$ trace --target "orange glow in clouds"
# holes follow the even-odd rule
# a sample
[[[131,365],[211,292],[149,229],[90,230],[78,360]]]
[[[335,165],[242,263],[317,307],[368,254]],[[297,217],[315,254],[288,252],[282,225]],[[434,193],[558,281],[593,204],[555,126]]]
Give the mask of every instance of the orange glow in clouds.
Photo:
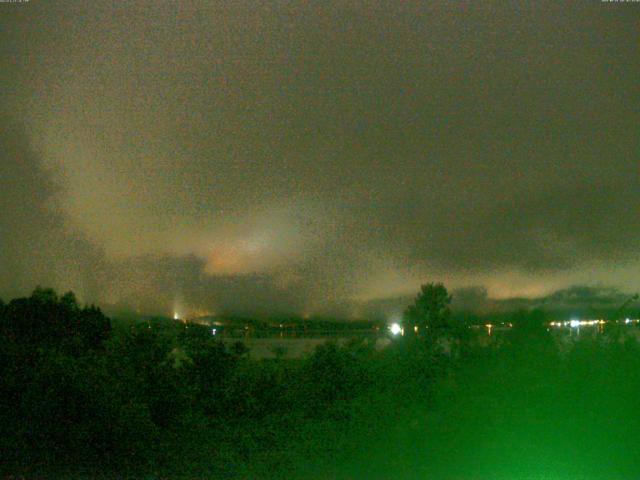
[[[271,257],[268,252],[264,241],[256,240],[248,241],[243,240],[230,244],[218,244],[214,246],[211,252],[207,257],[206,272],[213,275],[238,274],[252,273],[264,269],[268,264]]]

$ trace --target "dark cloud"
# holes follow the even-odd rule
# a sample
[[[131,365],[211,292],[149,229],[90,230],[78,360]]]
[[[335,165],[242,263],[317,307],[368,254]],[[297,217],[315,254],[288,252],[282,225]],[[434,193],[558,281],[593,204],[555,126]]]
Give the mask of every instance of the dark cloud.
[[[422,280],[441,280],[454,287],[484,284],[489,296],[538,295],[572,284],[611,284],[626,290],[640,287],[634,273],[638,267],[640,139],[633,128],[640,123],[636,84],[640,74],[636,5],[611,2],[568,5],[551,2],[435,2],[294,3],[257,5],[243,0],[231,2],[42,3],[12,5],[2,20],[2,100],[29,135],[6,130],[5,141],[32,145],[39,153],[19,166],[22,147],[7,150],[8,177],[23,193],[0,193],[14,217],[2,221],[13,238],[4,275],[18,286],[47,280],[23,259],[38,256],[37,232],[58,231],[66,250],[53,256],[52,272],[85,262],[104,274],[97,281],[105,298],[165,308],[179,300],[199,308],[286,310],[355,309],[354,303],[413,292]],[[42,163],[53,172],[51,179],[26,165]],[[55,196],[58,217],[44,213]],[[48,260],[35,262],[45,272]]]
[[[210,275],[205,272],[205,261],[193,256],[183,257],[161,256],[140,256],[125,264],[114,265],[114,275],[118,280],[112,287],[110,291],[111,296],[122,304],[146,313],[164,314],[174,312],[181,316],[198,314],[202,315],[238,313],[289,313],[302,311],[304,307],[299,290],[294,293],[285,288],[278,288],[272,276],[261,274]]]
[[[0,294],[9,296],[23,294],[38,285],[53,286],[62,290],[74,289],[87,300],[99,300],[104,273],[102,252],[77,231],[67,226],[65,216],[60,208],[59,200],[60,190],[52,180],[50,172],[46,171],[39,155],[30,144],[25,128],[7,115],[0,115],[0,146],[0,174],[2,190],[0,196],[0,282]]]
[[[452,290],[452,311],[457,312],[474,312],[482,314],[511,313],[538,309],[564,317],[584,315],[598,316],[635,315],[640,311],[640,302],[628,293],[617,288],[598,286],[575,285],[557,290],[547,295],[528,297],[514,297],[503,299],[490,298],[486,288],[478,286],[460,288]],[[375,318],[379,317],[387,319],[399,315],[409,305],[413,302],[415,296],[408,295],[384,299],[373,300],[361,306],[366,315]]]
[[[512,312],[518,310],[526,310],[539,309],[565,316],[578,316],[585,315],[595,318],[607,317],[611,318],[631,315],[636,316],[640,310],[640,303],[629,294],[616,288],[576,285],[568,288],[559,290],[545,296],[530,298],[513,298],[502,300],[485,302],[483,310],[489,312]]]

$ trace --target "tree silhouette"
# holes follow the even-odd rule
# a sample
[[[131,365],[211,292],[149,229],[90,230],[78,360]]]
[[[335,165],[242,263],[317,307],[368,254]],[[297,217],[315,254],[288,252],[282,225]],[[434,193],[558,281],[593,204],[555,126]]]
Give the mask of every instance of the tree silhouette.
[[[1,333],[7,339],[23,344],[36,345],[50,347],[62,347],[76,351],[87,348],[92,349],[100,347],[110,334],[111,328],[110,321],[96,306],[80,307],[73,292],[69,292],[59,297],[53,289],[37,287],[30,297],[14,299],[0,311],[2,315],[0,326]]]
[[[439,335],[451,328],[450,320],[451,316],[450,305],[452,298],[442,283],[429,283],[421,286],[421,290],[416,297],[413,304],[408,307],[405,312],[403,318],[403,324],[405,332],[412,333],[417,329],[418,333],[426,335]]]

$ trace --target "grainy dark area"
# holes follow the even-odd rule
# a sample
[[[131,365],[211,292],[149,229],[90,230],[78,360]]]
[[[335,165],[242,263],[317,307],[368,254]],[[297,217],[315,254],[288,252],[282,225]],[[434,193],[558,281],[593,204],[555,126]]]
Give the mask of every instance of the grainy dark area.
[[[0,0],[0,479],[239,479],[630,480],[640,478],[640,369],[640,95],[640,0],[527,1],[523,0],[179,0],[94,1]]]

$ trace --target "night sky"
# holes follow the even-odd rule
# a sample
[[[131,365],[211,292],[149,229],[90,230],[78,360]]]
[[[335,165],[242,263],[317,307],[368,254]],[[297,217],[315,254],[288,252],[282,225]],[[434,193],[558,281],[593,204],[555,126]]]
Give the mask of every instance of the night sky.
[[[26,3],[0,5],[0,296],[4,299],[31,291],[37,284],[75,291],[82,300],[158,313],[289,312],[310,315],[328,311],[358,317],[361,302],[414,293],[423,281],[443,281],[450,288],[483,286],[491,297],[538,296],[575,285],[608,286],[631,292],[640,290],[640,3],[578,2],[259,1],[205,2],[55,2],[32,0]]]

